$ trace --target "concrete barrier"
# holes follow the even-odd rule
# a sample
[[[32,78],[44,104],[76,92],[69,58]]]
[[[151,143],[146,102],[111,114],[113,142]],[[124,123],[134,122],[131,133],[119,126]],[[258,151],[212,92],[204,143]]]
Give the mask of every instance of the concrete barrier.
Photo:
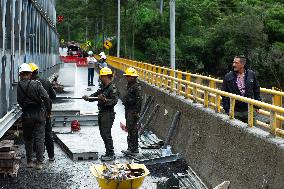
[[[231,181],[230,189],[250,189],[259,188],[280,189],[284,188],[284,140],[281,138],[276,138],[267,132],[255,127],[250,129],[245,123],[235,120],[230,120],[227,115],[217,113],[198,104],[160,89],[141,82],[143,86],[143,91],[145,95],[151,95],[156,97],[155,103],[161,104],[160,110],[148,127],[164,140],[174,115],[178,109],[182,114],[178,126],[171,142],[174,150],[182,154],[188,163],[199,175],[209,187],[215,186],[226,180]],[[126,81],[123,77],[121,71],[116,70],[116,75],[115,82],[122,96],[125,94],[126,86]]]

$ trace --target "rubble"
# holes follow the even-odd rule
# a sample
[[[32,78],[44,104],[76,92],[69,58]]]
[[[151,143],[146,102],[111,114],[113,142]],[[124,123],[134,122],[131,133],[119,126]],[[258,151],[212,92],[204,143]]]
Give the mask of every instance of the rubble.
[[[4,176],[17,177],[18,171],[19,169],[20,157],[18,157],[18,146],[14,145],[14,141],[12,140],[4,140],[0,142],[0,175]]]

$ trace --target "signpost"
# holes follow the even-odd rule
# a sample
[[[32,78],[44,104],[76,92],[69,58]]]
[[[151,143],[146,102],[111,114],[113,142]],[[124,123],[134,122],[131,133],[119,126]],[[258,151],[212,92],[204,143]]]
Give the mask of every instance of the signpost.
[[[64,16],[60,15],[57,17],[58,24],[59,23],[60,23],[64,20]]]
[[[104,47],[107,49],[113,48],[112,47],[112,43],[110,41],[106,40],[104,43]]]

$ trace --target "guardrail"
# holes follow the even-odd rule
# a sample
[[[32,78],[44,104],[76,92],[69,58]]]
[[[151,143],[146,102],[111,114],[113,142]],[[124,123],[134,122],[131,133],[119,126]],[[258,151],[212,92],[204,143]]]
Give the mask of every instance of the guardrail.
[[[221,112],[221,102],[222,96],[230,98],[230,110],[229,115],[231,119],[234,119],[234,109],[236,100],[244,102],[248,104],[248,124],[251,128],[255,124],[270,130],[272,134],[282,136],[284,136],[284,130],[282,130],[282,123],[284,120],[283,113],[284,115],[284,109],[282,106],[282,98],[284,93],[279,91],[269,89],[261,88],[261,92],[273,95],[272,96],[272,104],[267,103],[225,92],[217,89],[216,84],[221,84],[223,80],[216,79],[206,76],[184,72],[141,62],[135,61],[114,57],[108,57],[108,64],[117,69],[124,71],[127,67],[131,66],[137,69],[139,73],[139,79],[164,89],[169,90],[185,97],[199,103],[203,103],[204,107],[213,109],[217,112]],[[254,116],[254,106],[261,107],[258,113],[269,117],[270,122],[269,124],[259,120],[256,120]],[[204,81],[207,82],[207,86],[203,85]]]
[[[15,123],[17,119],[21,116],[22,112],[19,106],[15,106],[17,107],[11,108],[13,109],[9,111],[4,117],[0,119],[0,138],[4,135],[7,130],[10,129],[11,126]]]

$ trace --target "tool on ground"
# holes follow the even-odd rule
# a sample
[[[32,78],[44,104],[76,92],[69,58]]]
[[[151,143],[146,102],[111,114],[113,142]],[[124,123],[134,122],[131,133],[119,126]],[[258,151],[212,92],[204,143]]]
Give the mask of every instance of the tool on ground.
[[[179,111],[177,111],[174,116],[174,118],[172,122],[171,126],[168,131],[164,145],[161,150],[162,154],[162,156],[168,156],[172,154],[171,147],[169,145],[170,142],[173,134],[178,124],[178,122],[180,118],[181,112]]]
[[[160,106],[161,105],[157,104],[156,105],[153,110],[150,114],[148,118],[147,118],[145,123],[143,125],[142,121],[138,126],[137,124],[139,132],[139,136],[143,133],[146,128],[153,118],[155,114],[156,116],[159,110]]]
[[[155,98],[151,96],[149,96],[146,101],[145,105],[144,105],[140,114],[140,118],[137,123],[137,126],[140,127],[140,126],[143,121],[145,117],[145,116],[150,108],[150,107],[154,101]]]
[[[80,129],[80,122],[77,120],[73,120],[71,123],[71,130],[72,132],[76,132],[80,131],[81,127]]]
[[[181,155],[179,153],[175,154],[173,154],[171,150],[171,146],[169,146],[172,136],[178,124],[178,122],[180,118],[181,113],[178,111],[177,111],[174,116],[173,120],[167,134],[165,143],[164,143],[163,147],[159,150],[157,150],[157,155],[148,157],[145,158],[144,156],[138,157],[136,157],[129,155],[128,156],[136,160],[138,164],[139,163],[142,163],[146,165],[151,165],[161,163],[171,162],[176,161],[181,158]],[[151,145],[151,140],[149,140],[149,137],[145,137],[145,134],[141,134],[143,135],[140,135],[141,139],[148,141]]]

